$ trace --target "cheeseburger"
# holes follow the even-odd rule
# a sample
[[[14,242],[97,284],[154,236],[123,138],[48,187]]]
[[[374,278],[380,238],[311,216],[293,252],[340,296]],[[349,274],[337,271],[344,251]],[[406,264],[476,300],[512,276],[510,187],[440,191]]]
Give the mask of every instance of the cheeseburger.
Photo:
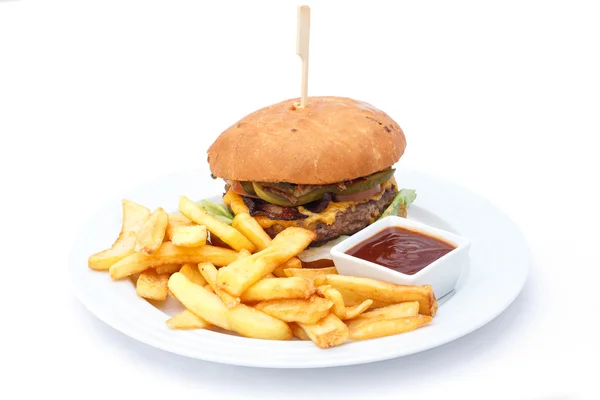
[[[288,226],[300,227],[316,232],[317,238],[310,246],[318,246],[342,236],[354,234],[376,220],[394,201],[395,213],[406,217],[406,208],[414,196],[413,190],[403,197],[394,178],[393,166],[403,155],[406,145],[405,135],[399,125],[387,114],[369,104],[348,98],[336,97],[310,97],[305,108],[296,107],[297,99],[291,99],[263,108],[248,115],[225,130],[208,149],[208,162],[213,178],[225,179],[225,191],[233,191],[241,195],[251,214],[272,238]]]

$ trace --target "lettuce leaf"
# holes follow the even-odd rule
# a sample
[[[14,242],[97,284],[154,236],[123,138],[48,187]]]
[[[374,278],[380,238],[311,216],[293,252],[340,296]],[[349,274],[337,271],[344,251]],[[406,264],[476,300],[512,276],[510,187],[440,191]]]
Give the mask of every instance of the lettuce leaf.
[[[417,196],[416,190],[408,189],[401,189],[396,196],[392,202],[388,207],[381,215],[378,220],[382,219],[388,216],[399,216],[406,217],[406,212],[408,208],[415,200]]]
[[[227,208],[227,207],[221,204],[216,204],[211,202],[207,200],[202,200],[198,203],[202,208],[217,219],[230,225],[231,225],[233,220],[234,216]]]

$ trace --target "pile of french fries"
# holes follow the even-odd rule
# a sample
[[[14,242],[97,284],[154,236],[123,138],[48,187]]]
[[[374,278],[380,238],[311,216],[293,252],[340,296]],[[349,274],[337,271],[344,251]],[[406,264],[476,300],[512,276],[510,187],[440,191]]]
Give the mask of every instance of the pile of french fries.
[[[122,200],[122,230],[111,247],[89,257],[88,267],[92,269],[108,271],[113,280],[135,278],[137,295],[152,301],[165,301],[170,295],[184,306],[186,310],[165,321],[171,329],[217,329],[256,339],[287,340],[294,338],[311,341],[321,348],[338,346],[350,340],[362,340],[404,333],[429,324],[436,313],[438,305],[431,286],[404,286],[367,278],[339,275],[333,263],[330,267],[315,269],[304,268],[297,257],[316,237],[310,230],[293,227],[286,228],[272,239],[251,215],[240,196],[230,191],[223,197],[225,205],[235,214],[231,224],[208,212],[197,203],[184,196],[180,197],[178,213],[168,213],[160,207],[151,213],[148,208],[128,200]],[[217,241],[226,245],[216,246]]]

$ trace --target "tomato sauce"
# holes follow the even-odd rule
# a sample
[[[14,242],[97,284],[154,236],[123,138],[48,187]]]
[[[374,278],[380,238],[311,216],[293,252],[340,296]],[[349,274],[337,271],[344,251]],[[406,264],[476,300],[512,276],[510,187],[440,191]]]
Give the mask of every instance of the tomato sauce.
[[[350,249],[345,253],[377,264],[408,275],[413,275],[454,249],[455,246],[436,238],[417,232],[398,227],[388,227]]]

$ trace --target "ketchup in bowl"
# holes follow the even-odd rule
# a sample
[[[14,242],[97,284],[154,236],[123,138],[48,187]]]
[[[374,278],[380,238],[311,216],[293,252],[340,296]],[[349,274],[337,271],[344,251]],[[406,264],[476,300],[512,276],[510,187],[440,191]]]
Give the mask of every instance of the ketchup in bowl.
[[[383,266],[407,275],[413,275],[456,248],[455,246],[439,239],[393,225],[384,229],[346,251],[346,254]]]

